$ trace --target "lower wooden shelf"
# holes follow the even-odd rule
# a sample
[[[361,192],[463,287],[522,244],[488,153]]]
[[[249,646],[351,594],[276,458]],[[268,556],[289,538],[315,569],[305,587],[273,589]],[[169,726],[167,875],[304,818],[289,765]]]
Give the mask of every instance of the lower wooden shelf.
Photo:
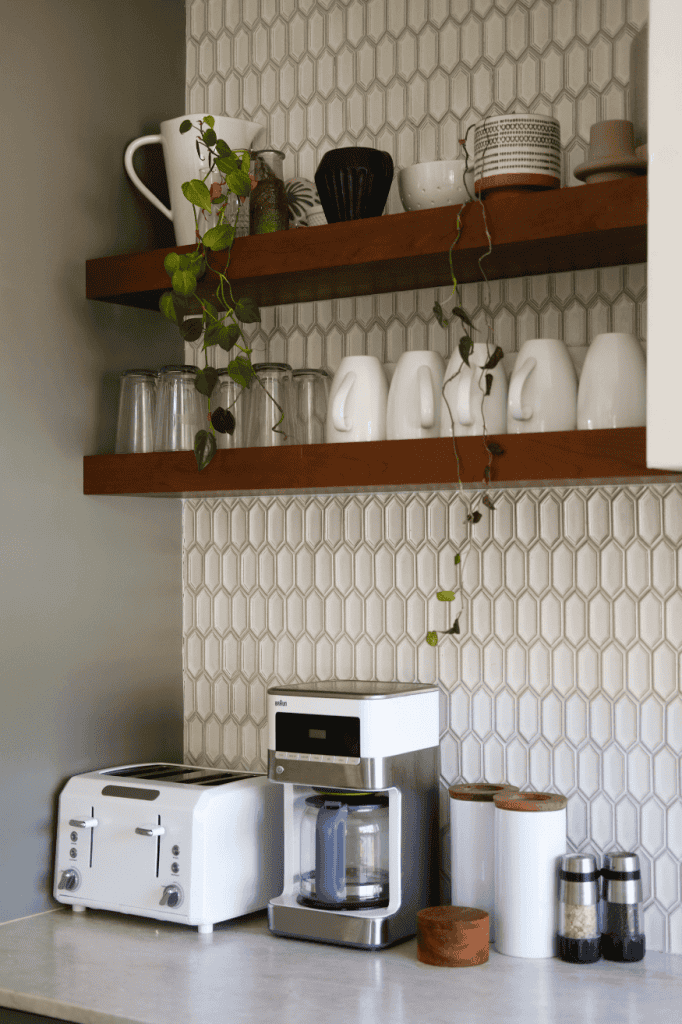
[[[84,495],[111,495],[197,497],[308,493],[354,493],[457,488],[457,472],[452,440],[446,438],[243,449],[217,452],[209,467],[199,472],[192,452],[85,456],[84,461]],[[491,487],[682,480],[682,474],[646,468],[645,427],[607,430],[501,435],[494,438],[506,451],[494,459]],[[461,479],[465,486],[482,485],[487,456],[480,437],[457,439]]]

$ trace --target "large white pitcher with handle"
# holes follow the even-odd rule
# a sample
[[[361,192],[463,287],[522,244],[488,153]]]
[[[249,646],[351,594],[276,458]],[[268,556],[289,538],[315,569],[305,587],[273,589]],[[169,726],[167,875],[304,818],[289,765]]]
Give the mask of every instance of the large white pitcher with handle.
[[[386,439],[386,414],[388,386],[383,366],[377,357],[364,355],[343,357],[333,380],[328,403],[325,437],[327,442],[379,441]]]
[[[150,202],[173,223],[177,246],[194,245],[196,241],[196,229],[193,205],[182,194],[182,184],[193,179],[204,179],[209,167],[205,149],[201,147],[201,157],[197,152],[196,142],[198,135],[195,125],[208,114],[191,114],[161,122],[159,134],[149,135],[136,139],[127,146],[124,156],[124,164],[131,181]],[[133,166],[133,155],[140,147],[157,143],[162,145],[169,192],[170,210],[165,206],[140,179]],[[258,133],[264,128],[261,124],[241,119],[214,115],[214,129],[218,138],[223,140],[234,150],[251,149]],[[200,224],[202,234],[215,223],[216,215],[209,215],[199,211],[206,221]],[[190,119],[193,129],[181,135],[179,129],[183,121]],[[220,177],[215,171],[215,180]]]

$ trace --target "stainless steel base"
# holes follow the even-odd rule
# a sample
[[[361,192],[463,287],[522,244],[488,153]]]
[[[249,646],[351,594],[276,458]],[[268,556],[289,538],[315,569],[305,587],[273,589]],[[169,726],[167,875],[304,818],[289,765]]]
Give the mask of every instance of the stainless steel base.
[[[299,906],[286,906],[271,902],[268,907],[268,924],[271,932],[281,936],[368,949],[384,948],[415,935],[416,918],[412,915],[412,925],[399,914],[389,917],[363,916],[344,913],[319,911]]]

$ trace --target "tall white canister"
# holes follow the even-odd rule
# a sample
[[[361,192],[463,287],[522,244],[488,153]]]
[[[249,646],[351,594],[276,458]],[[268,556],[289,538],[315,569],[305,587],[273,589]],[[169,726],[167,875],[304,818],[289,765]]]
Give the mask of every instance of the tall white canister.
[[[451,860],[451,905],[476,908],[488,912],[490,924],[490,944],[494,941],[495,866],[494,795],[503,792],[518,792],[518,788],[504,784],[475,783],[471,784],[459,784],[449,787]]]
[[[530,958],[551,957],[557,955],[557,904],[558,870],[561,856],[566,853],[567,816],[567,799],[559,794],[531,792],[503,792],[494,796],[495,842],[495,947],[498,952],[512,956]]]

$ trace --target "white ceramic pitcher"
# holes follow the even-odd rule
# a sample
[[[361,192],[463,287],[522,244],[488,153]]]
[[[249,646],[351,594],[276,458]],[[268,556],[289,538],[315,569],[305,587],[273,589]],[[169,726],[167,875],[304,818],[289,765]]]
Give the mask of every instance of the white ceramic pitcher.
[[[386,439],[424,438],[439,436],[441,393],[444,371],[444,362],[439,353],[424,350],[405,352],[400,356],[390,384],[387,406],[386,423]]]
[[[482,370],[490,355],[486,343],[475,343],[469,358],[469,366],[464,365],[458,349],[451,356],[445,372],[444,399],[441,406],[440,427],[440,436],[449,437],[452,433],[453,419],[455,436],[483,435],[483,414],[485,413],[485,434],[506,433],[507,404],[507,374],[501,361],[491,370]],[[492,374],[493,381],[489,396],[485,394],[487,374]]]
[[[201,158],[197,153],[196,142],[198,134],[195,128],[181,135],[179,129],[183,121],[189,119],[194,127],[206,114],[193,114],[161,122],[159,134],[149,135],[136,139],[127,146],[124,156],[124,164],[131,181],[148,200],[173,223],[177,245],[195,245],[196,231],[193,205],[182,194],[182,184],[192,179],[203,179],[209,169],[203,146]],[[133,155],[140,147],[156,143],[162,144],[169,192],[170,210],[165,206],[140,179],[133,166]],[[250,149],[263,126],[243,119],[215,116],[214,129],[218,138],[223,140],[234,150]],[[201,225],[201,234],[214,224],[215,216],[205,214],[205,223]]]
[[[572,359],[564,342],[557,339],[529,339],[521,347],[510,379],[508,398],[507,433],[515,433],[572,430],[576,428],[577,412],[577,375]]]
[[[383,366],[376,356],[344,356],[333,379],[328,405],[325,436],[327,442],[383,441],[386,436],[386,414],[388,386]]]

